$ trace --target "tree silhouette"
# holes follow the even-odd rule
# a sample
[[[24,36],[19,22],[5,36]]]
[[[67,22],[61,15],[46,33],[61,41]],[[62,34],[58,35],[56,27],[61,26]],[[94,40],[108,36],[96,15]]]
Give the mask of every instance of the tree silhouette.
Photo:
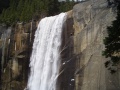
[[[112,73],[116,72],[118,68],[120,61],[120,3],[118,3],[117,10],[117,15],[116,20],[113,21],[111,26],[108,26],[107,28],[108,36],[104,39],[105,49],[103,52],[103,54],[106,58],[110,58],[110,60],[108,60],[105,64],[105,65],[111,72]]]

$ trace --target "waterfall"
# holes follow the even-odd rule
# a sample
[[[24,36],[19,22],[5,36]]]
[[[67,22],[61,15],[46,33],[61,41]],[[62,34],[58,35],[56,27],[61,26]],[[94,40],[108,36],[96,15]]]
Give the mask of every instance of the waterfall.
[[[27,87],[28,90],[56,90],[56,84],[58,75],[59,77],[60,60],[60,52],[61,40],[62,28],[63,24],[66,19],[66,15],[65,13],[61,13],[61,14],[55,16],[47,17],[41,20],[39,24],[35,34],[35,38],[34,40],[32,54],[30,60],[30,74],[28,82]]]

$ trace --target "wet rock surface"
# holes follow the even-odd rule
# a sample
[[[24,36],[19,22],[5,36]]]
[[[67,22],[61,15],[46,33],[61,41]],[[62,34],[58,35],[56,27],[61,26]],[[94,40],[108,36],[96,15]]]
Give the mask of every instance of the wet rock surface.
[[[2,87],[1,90],[23,90],[25,87],[27,82],[29,71],[29,60],[32,48],[32,46],[34,39],[34,34],[36,30],[37,26],[37,23],[39,22],[33,22],[35,21],[27,23],[26,24],[22,23],[18,23],[11,28],[11,34],[5,39],[4,40],[5,43],[4,48],[2,46],[2,54],[1,58],[3,59],[4,57],[3,67],[1,71],[2,72],[1,79],[2,82],[1,83]],[[3,29],[4,28],[1,28],[1,32]],[[8,31],[8,29],[5,30]]]
[[[73,53],[74,48],[73,45],[74,45],[73,38],[74,33],[73,22],[73,13],[74,12],[70,11],[68,12],[67,13],[67,17],[66,21],[63,26],[62,40],[61,53],[60,52],[61,56],[61,66],[60,75],[58,79],[58,87],[60,87],[60,88],[56,90],[74,90],[75,86],[74,76],[75,68],[75,57]]]

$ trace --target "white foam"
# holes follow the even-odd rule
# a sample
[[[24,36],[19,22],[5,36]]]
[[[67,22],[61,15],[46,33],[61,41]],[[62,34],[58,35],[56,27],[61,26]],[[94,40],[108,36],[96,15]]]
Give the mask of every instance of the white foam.
[[[61,41],[62,27],[64,22],[66,18],[66,14],[65,13],[61,13],[61,14],[55,16],[47,17],[41,20],[38,26],[38,28],[35,34],[35,38],[33,46],[32,54],[30,60],[30,74],[27,87],[28,90],[56,90],[56,77],[57,77],[59,73],[60,63],[60,54],[59,56],[60,51],[59,50],[61,45]]]

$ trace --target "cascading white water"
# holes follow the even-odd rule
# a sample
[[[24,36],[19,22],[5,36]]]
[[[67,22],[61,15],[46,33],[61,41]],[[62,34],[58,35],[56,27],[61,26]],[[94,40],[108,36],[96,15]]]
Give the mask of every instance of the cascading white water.
[[[59,74],[60,62],[60,52],[61,40],[62,28],[63,24],[66,19],[66,15],[65,13],[61,13],[61,14],[55,16],[47,17],[41,20],[38,26],[37,30],[35,34],[35,38],[33,46],[32,54],[30,60],[30,68],[31,66],[30,76],[28,82],[27,89],[30,90],[56,90],[56,80]]]

